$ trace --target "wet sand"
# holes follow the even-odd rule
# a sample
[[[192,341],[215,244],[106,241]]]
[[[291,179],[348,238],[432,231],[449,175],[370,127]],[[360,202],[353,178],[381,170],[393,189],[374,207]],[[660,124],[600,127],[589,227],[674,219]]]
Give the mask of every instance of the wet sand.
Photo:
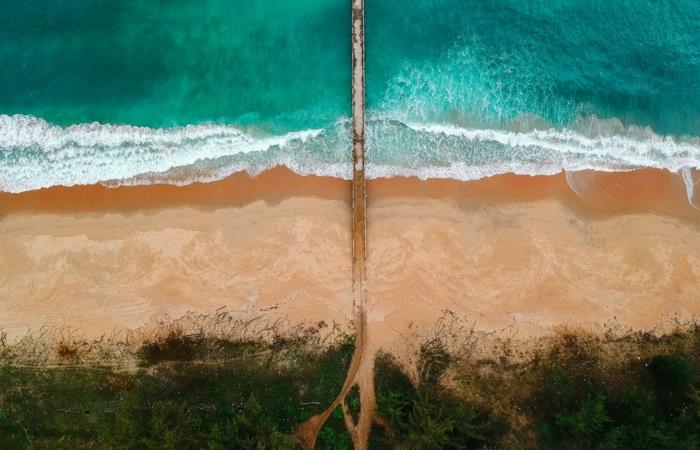
[[[686,320],[700,316],[700,211],[689,204],[682,176],[653,169],[624,173],[583,173],[536,177],[505,175],[472,182],[394,178],[368,182],[368,323],[373,329],[370,346],[390,345],[414,327],[428,325],[447,313],[482,330],[515,333],[521,336],[539,335],[561,325],[599,328],[609,323],[646,330],[675,319]],[[321,177],[301,177],[279,167],[254,178],[242,173],[214,183],[185,186],[144,186],[113,188],[90,186],[54,188],[18,194],[0,194],[0,325],[12,338],[43,326],[77,328],[90,336],[143,326],[163,318],[176,318],[190,311],[209,313],[219,308],[293,321],[348,323],[352,318],[349,182]]]

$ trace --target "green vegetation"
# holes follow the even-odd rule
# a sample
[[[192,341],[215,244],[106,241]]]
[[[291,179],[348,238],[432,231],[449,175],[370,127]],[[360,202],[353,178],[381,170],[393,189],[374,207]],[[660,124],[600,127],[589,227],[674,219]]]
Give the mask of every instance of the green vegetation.
[[[346,403],[354,423],[358,422],[361,409],[361,401],[359,388],[357,384],[354,384],[350,390],[346,398]]]
[[[535,389],[530,397],[534,409],[533,416],[539,419],[538,434],[543,444],[555,448],[641,449],[700,449],[700,405],[698,368],[699,354],[686,353],[660,354],[638,360],[624,361],[615,367],[600,361],[596,354],[583,351],[581,362],[571,361],[558,355],[536,369],[542,376],[543,383]],[[576,346],[581,344],[573,340],[565,345]]]
[[[378,401],[377,419],[371,440],[371,448],[449,449],[455,448],[658,449],[700,449],[700,326],[691,326],[660,337],[645,333],[594,335],[582,333],[563,333],[519,349],[511,342],[496,341],[490,346],[479,346],[473,339],[461,346],[451,345],[465,336],[458,332],[427,341],[417,352],[415,366],[403,367],[390,355],[382,354],[377,358],[375,373]]]
[[[349,450],[353,449],[353,443],[346,426],[342,406],[338,406],[331,414],[324,427],[319,433],[316,446],[320,449],[335,450]],[[352,416],[356,423],[359,416],[360,401],[359,390],[356,385],[351,388],[348,394],[345,401]]]
[[[376,361],[377,413],[385,427],[380,436],[374,436],[373,446],[377,448],[392,448],[396,447],[416,449],[446,449],[481,448],[489,442],[497,441],[502,432],[498,423],[491,418],[487,410],[475,407],[457,397],[454,392],[440,384],[449,363],[449,356],[444,348],[433,342],[421,348],[419,366],[422,368],[417,386],[406,376],[394,358],[387,354],[380,354]]]
[[[221,339],[173,331],[163,338],[146,341],[137,351],[138,367],[130,369],[73,364],[79,355],[61,350],[60,358],[67,358],[72,363],[48,367],[25,367],[9,364],[0,367],[0,449],[81,449],[86,448],[151,449],[289,449],[299,447],[294,432],[300,423],[323,410],[336,396],[341,387],[352,355],[354,344],[351,337],[338,334],[329,345],[323,345],[317,331],[307,331],[291,337],[276,336],[272,339],[244,340]]]
[[[339,405],[332,413],[322,430],[319,433],[316,447],[320,449],[331,450],[351,450],[353,447],[352,441],[347,431],[343,418],[343,413],[341,408]]]
[[[329,406],[341,388],[355,348],[353,338],[336,331],[320,331],[325,325],[281,331],[278,325],[242,333],[251,323],[232,322],[222,331],[188,333],[177,327],[165,328],[149,339],[90,342],[65,337],[52,347],[26,339],[10,346],[0,335],[0,449],[299,449],[295,432],[300,424]],[[689,326],[661,336],[645,333],[609,333],[605,335],[565,332],[535,341],[517,343],[443,327],[433,338],[423,340],[406,365],[388,353],[377,354],[375,368],[377,408],[368,446],[372,449],[700,449],[700,326]],[[318,449],[344,450],[353,448],[340,405],[331,415],[316,439]],[[362,407],[358,386],[352,386],[344,404],[352,420],[357,421]]]

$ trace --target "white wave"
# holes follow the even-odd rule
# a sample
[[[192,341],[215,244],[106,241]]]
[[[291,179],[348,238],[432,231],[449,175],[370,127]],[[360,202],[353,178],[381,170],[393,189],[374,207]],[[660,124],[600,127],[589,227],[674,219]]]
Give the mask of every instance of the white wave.
[[[254,175],[276,166],[285,166],[300,174],[326,176],[347,179],[351,178],[349,120],[342,119],[322,129],[303,130],[276,136],[256,134],[228,125],[195,125],[163,129],[156,129],[123,125],[82,124],[63,128],[31,116],[0,116],[0,191],[18,192],[50,186],[101,183],[109,185],[164,183],[183,185],[188,183],[215,181],[242,170]],[[685,170],[700,167],[700,137],[661,137],[648,128],[622,126],[619,121],[588,118],[567,129],[533,129],[522,131],[469,128],[443,124],[405,123],[371,115],[367,125],[368,179],[401,176],[471,180],[507,173],[523,175],[550,175],[565,171],[624,171],[644,167],[681,171],[687,188],[689,181]]]
[[[694,180],[694,176],[691,169],[688,167],[683,167],[680,172],[683,180],[686,191],[688,202],[692,206],[696,209],[700,209],[699,207],[695,206],[694,200],[695,194],[696,185],[700,182],[700,180]]]
[[[63,128],[34,117],[18,115],[12,116],[0,115],[0,191],[17,192],[56,185],[90,184],[113,179],[125,179],[146,173],[164,172],[174,167],[190,165],[203,159],[254,152],[264,151],[274,147],[283,147],[295,141],[304,142],[318,135],[322,130],[314,129],[289,133],[279,136],[254,136],[235,127],[223,125],[197,125],[160,129],[122,125],[105,125],[97,123],[75,125]]]
[[[460,128],[456,126],[440,124],[407,124],[410,129],[437,135],[458,137],[473,142],[494,142],[515,150],[546,150],[562,155],[585,155],[588,162],[569,160],[559,170],[583,170],[582,168],[601,170],[619,170],[621,166],[626,165],[630,168],[641,167],[652,167],[676,171],[680,170],[684,167],[697,166],[700,161],[700,139],[696,138],[679,139],[655,134],[649,128],[631,127],[621,130],[622,134],[587,136],[572,129],[558,129],[535,130],[527,132],[515,132],[504,130]],[[611,164],[593,164],[594,160],[609,160]]]

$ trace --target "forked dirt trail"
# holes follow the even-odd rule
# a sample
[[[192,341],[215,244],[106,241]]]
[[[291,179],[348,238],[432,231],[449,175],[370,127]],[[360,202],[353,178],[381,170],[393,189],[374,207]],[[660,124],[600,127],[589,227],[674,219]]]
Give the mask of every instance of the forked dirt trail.
[[[374,352],[367,349],[366,281],[366,234],[367,217],[366,213],[365,142],[365,78],[364,39],[364,0],[352,0],[352,126],[353,142],[352,155],[353,169],[352,192],[352,241],[353,315],[356,334],[355,351],[342,388],[340,393],[324,412],[310,419],[299,428],[298,433],[306,449],[314,449],[318,434],[330,415],[338,406],[342,406],[344,420],[356,449],[366,449],[376,402],[373,375]],[[344,399],[355,384],[359,388],[361,407],[357,422],[355,422]]]

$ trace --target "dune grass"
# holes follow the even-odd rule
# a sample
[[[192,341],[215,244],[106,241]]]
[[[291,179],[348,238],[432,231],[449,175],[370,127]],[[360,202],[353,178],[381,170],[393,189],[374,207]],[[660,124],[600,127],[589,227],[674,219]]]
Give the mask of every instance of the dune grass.
[[[300,423],[325,409],[341,389],[354,349],[353,337],[321,323],[313,327],[294,327],[218,318],[214,328],[201,318],[184,325],[158,327],[152,334],[87,341],[66,333],[50,343],[44,335],[10,344],[0,337],[0,449],[299,449],[295,432]],[[613,331],[603,335],[567,330],[533,341],[517,342],[460,329],[441,326],[416,340],[415,352],[408,358],[380,352],[375,361],[377,408],[370,438],[370,449],[540,449],[700,449],[700,325],[686,325],[664,334]],[[316,448],[341,450],[353,447],[339,406],[319,434]],[[354,421],[363,407],[355,386],[344,401]]]
[[[373,436],[373,448],[406,448],[423,449],[478,448],[627,449],[700,449],[700,326],[690,325],[660,336],[649,333],[612,333],[598,335],[577,331],[564,331],[520,347],[511,342],[497,340],[492,348],[481,352],[473,339],[461,346],[451,348],[451,344],[463,337],[460,333],[422,342],[411,365],[401,365],[391,355],[383,354],[376,359],[376,378],[378,403],[377,422]]]
[[[105,448],[134,449],[282,449],[299,447],[294,432],[300,423],[323,410],[336,396],[342,385],[354,348],[353,337],[339,332],[324,336],[316,329],[297,329],[285,335],[251,338],[216,337],[204,333],[188,334],[177,327],[143,342],[132,350],[133,366],[99,365],[93,358],[80,362],[80,347],[68,346],[64,343],[55,346],[54,363],[32,365],[6,361],[0,367],[0,449],[84,449]]]

